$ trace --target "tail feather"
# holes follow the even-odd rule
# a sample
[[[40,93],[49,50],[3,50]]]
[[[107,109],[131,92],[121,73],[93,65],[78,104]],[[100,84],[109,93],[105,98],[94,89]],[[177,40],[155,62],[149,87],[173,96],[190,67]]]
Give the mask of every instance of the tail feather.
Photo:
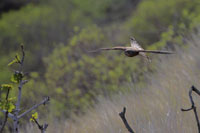
[[[150,57],[146,55],[146,54],[141,52],[141,53],[138,54],[145,58],[148,62],[152,62],[151,61]]]
[[[149,56],[146,56],[146,59],[149,61],[147,62],[151,62],[151,60]]]

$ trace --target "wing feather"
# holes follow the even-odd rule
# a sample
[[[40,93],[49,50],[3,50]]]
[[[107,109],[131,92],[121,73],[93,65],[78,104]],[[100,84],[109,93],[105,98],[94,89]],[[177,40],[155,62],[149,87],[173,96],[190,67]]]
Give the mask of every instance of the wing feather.
[[[105,48],[101,48],[96,50],[90,51],[88,52],[97,52],[105,50],[123,50],[123,51],[127,49],[127,47],[123,47],[119,46],[117,47]]]
[[[149,53],[162,54],[173,54],[175,53],[170,51],[166,51],[154,50],[133,50],[135,51]]]

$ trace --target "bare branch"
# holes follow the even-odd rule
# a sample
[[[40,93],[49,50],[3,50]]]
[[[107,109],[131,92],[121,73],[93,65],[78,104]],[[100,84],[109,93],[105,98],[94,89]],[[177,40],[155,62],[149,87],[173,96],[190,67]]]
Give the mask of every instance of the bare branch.
[[[122,112],[120,113],[119,114],[124,124],[130,133],[134,133],[133,129],[130,127],[126,119],[125,115],[126,111],[126,107],[124,107]]]
[[[198,94],[199,95],[200,95],[200,91],[194,86],[192,86],[192,90]]]
[[[21,78],[21,80],[18,87],[19,90],[18,95],[18,100],[16,104],[16,110],[19,111],[20,111],[20,107],[21,97],[21,92],[22,86],[28,81],[25,80],[24,82]],[[22,57],[20,63],[21,67],[21,71],[22,71],[24,59],[25,58],[25,54],[23,45],[21,45]],[[18,114],[17,113],[17,115],[18,115]]]
[[[29,81],[27,80],[23,80],[22,83],[23,85],[27,83]]]
[[[18,87],[18,92],[19,90],[18,95],[18,99],[16,105],[16,111],[20,111],[20,107],[21,97],[21,91],[23,84],[22,80],[21,80]]]
[[[18,115],[20,110],[21,96],[22,91],[22,87],[26,82],[23,81],[23,76],[19,83],[18,90],[18,99],[16,104],[16,108],[14,114],[13,121],[14,119],[14,132],[17,133],[18,133],[19,123]],[[20,65],[20,71],[21,73],[23,69],[23,65],[25,56],[24,48],[23,45],[21,45],[22,57],[19,63]]]
[[[20,115],[18,116],[18,120],[19,119],[28,113],[35,109],[42,104],[46,105],[45,104],[51,99],[48,97],[47,97],[39,103],[33,106],[29,109]]]
[[[192,95],[192,91],[196,92],[199,96],[200,95],[200,91],[197,89],[195,88],[197,87],[192,86],[189,92],[189,96],[191,104],[191,108],[187,109],[181,109],[181,111],[188,111],[193,110],[194,114],[195,114],[195,118],[197,123],[198,131],[200,133],[200,125],[198,115],[196,109],[196,108]]]
[[[42,127],[34,117],[32,118],[40,130]]]
[[[24,47],[25,46],[21,45],[22,57],[20,63],[22,68],[23,65],[25,56]]]
[[[45,133],[46,130],[48,126],[49,125],[45,123],[44,125],[40,125],[38,121],[33,117],[34,118],[32,118],[37,125],[38,127],[41,131],[41,133]]]
[[[185,109],[181,108],[181,111],[185,112],[183,111],[189,111],[193,109],[193,107],[192,107],[188,109]]]
[[[43,129],[42,133],[45,133],[46,130],[48,126],[49,125],[45,123],[43,126]]]

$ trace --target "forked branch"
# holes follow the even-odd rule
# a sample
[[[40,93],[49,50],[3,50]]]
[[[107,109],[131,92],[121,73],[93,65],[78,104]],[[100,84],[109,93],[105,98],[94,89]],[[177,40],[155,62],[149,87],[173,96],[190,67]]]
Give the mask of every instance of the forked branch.
[[[41,133],[45,133],[46,130],[48,126],[48,124],[44,123],[46,124],[40,125],[39,122],[34,118],[32,118],[38,127],[40,129]]]
[[[119,115],[121,118],[128,131],[131,133],[134,133],[133,129],[131,128],[126,119],[125,115],[126,111],[126,107],[124,107],[122,112],[120,113],[119,114]]]
[[[195,92],[200,96],[200,91],[195,87],[193,85],[189,91],[189,96],[191,104],[191,107],[187,109],[183,109],[182,107],[181,111],[188,111],[193,110],[195,117],[197,123],[198,131],[200,133],[200,124],[199,119],[196,108],[192,95],[193,90]]]

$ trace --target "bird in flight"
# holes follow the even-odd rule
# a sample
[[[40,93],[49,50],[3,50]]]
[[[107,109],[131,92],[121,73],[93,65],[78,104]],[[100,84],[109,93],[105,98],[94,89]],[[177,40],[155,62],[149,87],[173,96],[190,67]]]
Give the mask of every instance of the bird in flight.
[[[174,53],[169,51],[153,50],[144,50],[137,42],[134,37],[130,37],[130,40],[131,46],[129,47],[118,46],[109,48],[102,48],[92,51],[89,52],[97,52],[105,50],[119,50],[124,51],[125,55],[129,57],[133,57],[138,55],[142,55],[141,56],[146,58],[149,62],[150,61],[149,57],[145,54],[147,53],[162,54],[172,54]]]

